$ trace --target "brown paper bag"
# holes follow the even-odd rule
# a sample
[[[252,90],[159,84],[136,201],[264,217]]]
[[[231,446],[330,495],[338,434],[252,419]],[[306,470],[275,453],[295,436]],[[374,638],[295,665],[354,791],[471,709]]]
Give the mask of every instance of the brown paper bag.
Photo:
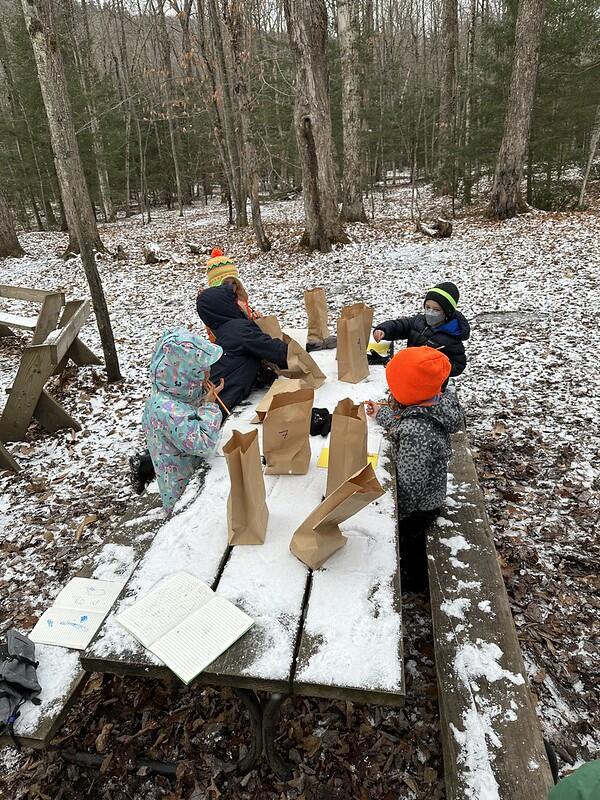
[[[369,370],[367,354],[368,339],[366,335],[368,316],[362,308],[363,304],[357,304],[342,308],[340,317],[337,323],[337,352],[336,357],[338,364],[338,380],[352,383],[356,383],[369,376]]]
[[[282,339],[288,346],[287,369],[282,369],[276,365],[269,362],[265,362],[280,376],[292,379],[300,379],[313,388],[318,388],[325,382],[326,377],[315,361],[298,342],[282,332],[279,322],[275,316],[268,316],[255,320],[262,331],[274,338]]]
[[[233,430],[232,436],[223,448],[229,472],[231,486],[227,504],[228,540],[230,545],[263,544],[265,538],[269,514],[266,502],[266,494],[258,441],[258,430],[246,434]]]
[[[354,314],[358,313],[362,316],[364,329],[364,336],[366,344],[366,348],[367,350],[371,335],[374,312],[374,309],[363,302],[358,302],[344,307]]]
[[[259,423],[263,421],[270,407],[273,397],[279,394],[289,392],[295,392],[307,385],[302,380],[295,380],[284,377],[279,377],[273,383],[256,407],[256,414],[252,421],[254,423]]]
[[[288,344],[287,369],[274,368],[278,374],[287,378],[303,380],[307,385],[313,388],[319,388],[326,380],[326,376],[321,370],[316,362],[308,352],[295,340],[290,338],[287,334],[283,334],[283,341]]]
[[[261,317],[254,320],[258,327],[265,333],[273,338],[279,339],[283,339],[283,333],[281,329],[280,324],[276,316],[271,315]]]
[[[263,424],[263,450],[267,465],[265,474],[307,474],[311,458],[310,435],[311,414],[314,398],[314,390],[308,386],[295,392],[278,394],[272,400]]]
[[[328,311],[325,290],[321,287],[304,291],[304,301],[308,319],[308,331],[307,340],[312,342],[325,340],[329,335],[328,322]]]
[[[330,494],[339,486],[367,464],[367,422],[364,403],[354,404],[351,399],[347,398],[340,401],[333,412],[329,448],[326,496]]]
[[[290,551],[300,560],[312,569],[319,569],[331,555],[346,544],[346,539],[340,531],[339,525],[385,493],[376,477],[372,467],[369,463],[332,492],[307,518],[294,533],[290,545]]]

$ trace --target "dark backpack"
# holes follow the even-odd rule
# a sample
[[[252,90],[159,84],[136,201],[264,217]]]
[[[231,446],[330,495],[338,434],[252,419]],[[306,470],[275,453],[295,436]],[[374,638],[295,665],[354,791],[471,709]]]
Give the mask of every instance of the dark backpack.
[[[28,701],[38,705],[42,702],[38,699],[42,689],[37,679],[37,671],[38,663],[35,659],[35,646],[28,637],[11,628],[8,632],[4,641],[0,643],[0,734],[8,733],[17,749],[21,747],[14,733],[14,723],[20,715],[20,709],[23,704]]]

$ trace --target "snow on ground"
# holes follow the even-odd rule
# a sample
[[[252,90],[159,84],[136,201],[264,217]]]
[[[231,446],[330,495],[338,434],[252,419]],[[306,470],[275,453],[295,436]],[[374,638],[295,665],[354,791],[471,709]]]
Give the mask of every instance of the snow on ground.
[[[362,299],[376,306],[375,321],[419,311],[426,288],[441,280],[453,280],[461,289],[461,309],[472,324],[468,369],[457,383],[522,646],[546,735],[559,744],[559,755],[572,761],[596,757],[600,748],[595,671],[600,551],[597,530],[600,484],[598,418],[600,409],[596,301],[600,280],[600,217],[592,212],[577,214],[533,213],[498,225],[475,215],[456,220],[450,240],[431,240],[413,232],[406,190],[396,190],[377,200],[375,225],[350,227],[351,243],[328,254],[305,254],[295,246],[301,232],[301,202],[266,203],[264,216],[274,247],[268,255],[257,251],[251,231],[226,228],[225,207],[215,204],[187,211],[182,220],[173,212],[156,212],[154,221],[143,228],[138,217],[101,227],[101,236],[111,252],[121,243],[130,257],[124,263],[104,254],[99,260],[125,381],[107,386],[101,368],[69,369],[52,390],[84,426],[80,433],[65,431],[51,436],[32,425],[26,441],[8,446],[24,469],[18,477],[0,472],[0,617],[3,627],[29,628],[83,560],[95,552],[132,497],[127,478],[127,457],[143,443],[138,422],[149,385],[146,370],[153,344],[165,328],[181,324],[202,331],[195,310],[196,290],[204,284],[204,257],[192,255],[186,243],[221,247],[236,259],[254,307],[277,314],[286,326],[304,325],[303,289],[326,285],[332,316],[343,304]],[[60,259],[67,238],[58,233],[28,233],[21,237],[29,256],[0,261],[0,282],[65,290],[69,298],[86,297],[86,284],[79,262]],[[14,377],[26,334],[0,343],[0,401]],[[144,265],[142,248],[151,241],[172,257],[168,263]],[[81,337],[99,354],[98,335],[90,319]],[[14,313],[31,311],[30,305],[0,300],[0,306]],[[98,517],[75,536],[78,527],[89,514]]]

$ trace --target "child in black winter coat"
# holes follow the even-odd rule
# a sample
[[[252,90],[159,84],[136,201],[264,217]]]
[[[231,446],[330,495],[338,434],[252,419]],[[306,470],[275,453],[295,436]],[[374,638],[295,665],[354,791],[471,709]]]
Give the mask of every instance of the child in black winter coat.
[[[377,325],[374,330],[374,339],[378,342],[384,339],[390,341],[407,339],[407,347],[426,346],[441,350],[451,362],[450,377],[456,377],[464,371],[467,361],[463,342],[470,337],[470,327],[468,322],[458,310],[459,291],[455,284],[447,281],[431,288],[426,294],[424,302],[424,312],[411,317],[404,317],[387,321]]]
[[[197,296],[197,312],[204,324],[212,331],[215,341],[223,350],[223,355],[211,368],[210,380],[217,384],[224,378],[224,387],[219,396],[230,411],[249,396],[254,386],[263,360],[270,362],[281,368],[287,368],[287,344],[262,332],[253,320],[249,318],[239,306],[234,287],[230,283],[205,289]]]

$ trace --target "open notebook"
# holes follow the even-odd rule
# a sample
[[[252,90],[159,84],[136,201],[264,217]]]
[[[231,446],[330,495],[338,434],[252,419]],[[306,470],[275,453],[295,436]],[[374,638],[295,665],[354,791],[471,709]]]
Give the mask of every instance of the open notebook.
[[[160,658],[186,685],[241,637],[253,624],[253,619],[224,598],[214,593],[207,584],[184,572],[180,572],[167,579],[143,598],[117,616],[117,621],[148,649]]]
[[[107,581],[76,577],[70,581],[55,599],[52,607],[44,612],[29,636],[33,642],[60,646],[82,650],[87,647],[108,612],[123,588],[125,581]]]

